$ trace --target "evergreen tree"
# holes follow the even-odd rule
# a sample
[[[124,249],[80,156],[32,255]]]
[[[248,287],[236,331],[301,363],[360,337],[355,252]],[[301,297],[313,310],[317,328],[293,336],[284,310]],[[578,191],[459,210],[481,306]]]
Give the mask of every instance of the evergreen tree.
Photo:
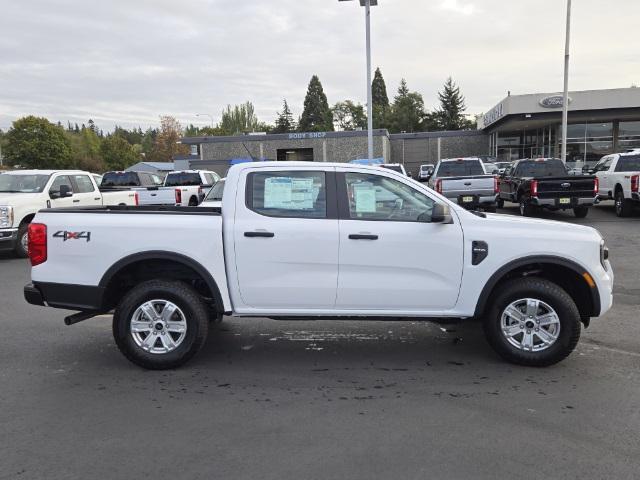
[[[367,117],[363,105],[359,104],[356,104],[350,100],[336,103],[332,109],[333,113],[334,122],[338,129],[344,131],[350,131],[367,128]]]
[[[389,99],[387,93],[386,84],[382,75],[380,68],[378,67],[375,72],[373,81],[372,82],[372,99],[373,121],[373,128],[388,128],[388,122],[390,110]]]
[[[246,103],[232,107],[229,105],[223,110],[220,124],[217,126],[227,135],[233,135],[241,133],[254,132],[258,131],[260,123],[255,113],[255,109],[252,103],[248,101]]]
[[[444,85],[443,91],[438,93],[440,104],[440,108],[434,113],[434,118],[437,128],[441,130],[449,130],[470,129],[472,123],[464,115],[464,111],[466,110],[465,99],[461,93],[459,88],[450,76],[446,81]]]
[[[421,94],[414,92],[410,92],[405,79],[402,79],[393,103],[390,114],[389,124],[389,128],[392,133],[409,132],[416,132],[425,130],[428,117],[424,109],[424,102]]]
[[[321,83],[317,75],[313,75],[310,81],[304,103],[304,108],[298,126],[298,131],[333,131],[333,116]]]
[[[291,111],[289,107],[286,99],[283,99],[283,105],[282,112],[278,112],[273,133],[285,133],[294,132],[296,129],[296,124]]]

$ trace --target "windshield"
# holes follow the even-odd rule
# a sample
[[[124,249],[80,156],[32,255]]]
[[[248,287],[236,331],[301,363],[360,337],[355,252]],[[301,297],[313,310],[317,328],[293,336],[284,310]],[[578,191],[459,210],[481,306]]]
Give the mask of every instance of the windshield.
[[[0,193],[39,193],[43,191],[46,185],[50,175],[38,174],[0,174]]]
[[[101,184],[101,187],[121,187],[140,186],[140,182],[138,176],[135,172],[107,172],[103,177]]]
[[[179,172],[175,173],[169,173],[165,181],[165,186],[169,186],[173,187],[178,186],[198,186],[202,185],[200,174],[195,172]]]
[[[638,156],[621,156],[618,161],[615,168],[616,172],[631,172],[640,171],[640,155]]]
[[[221,201],[223,193],[224,188],[225,180],[220,180],[213,186],[206,197],[204,201]]]
[[[510,166],[511,164],[511,162],[497,162],[495,165],[500,169],[504,169]]]
[[[442,162],[437,173],[437,177],[452,177],[461,176],[484,175],[485,172],[481,163],[479,160],[460,160],[456,161]]]
[[[537,177],[560,176],[566,176],[567,172],[563,163],[561,160],[547,160],[543,161],[527,161],[519,164],[516,170],[515,176],[524,177]]]

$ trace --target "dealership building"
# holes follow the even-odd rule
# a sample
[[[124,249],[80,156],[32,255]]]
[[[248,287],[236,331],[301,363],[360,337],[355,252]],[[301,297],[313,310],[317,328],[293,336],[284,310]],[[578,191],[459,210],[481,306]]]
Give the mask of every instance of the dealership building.
[[[503,160],[538,157],[559,157],[560,151],[563,95],[556,93],[541,94],[509,95],[491,110],[478,118],[478,129],[471,131],[451,131],[390,134],[386,129],[373,130],[374,156],[386,163],[401,163],[415,176],[421,164],[435,164],[439,159],[478,155],[491,155]],[[346,132],[308,132],[281,134],[256,134],[228,136],[185,137],[181,141],[192,149],[189,155],[174,158],[176,169],[198,168],[215,170],[224,175],[231,164],[249,159],[347,162],[367,158],[367,131],[350,131]],[[575,163],[594,162],[604,155],[640,146],[640,88],[579,91],[569,93],[568,162]]]

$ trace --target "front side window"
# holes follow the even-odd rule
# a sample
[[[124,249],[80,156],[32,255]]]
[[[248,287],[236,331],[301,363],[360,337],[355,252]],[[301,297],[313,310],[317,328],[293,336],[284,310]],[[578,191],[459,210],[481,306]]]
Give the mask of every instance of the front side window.
[[[426,222],[430,220],[435,201],[424,194],[401,182],[387,177],[377,175],[356,173],[346,173],[345,177],[349,204],[349,218],[356,220],[380,220],[414,222],[421,221]]]
[[[55,178],[51,186],[49,191],[50,193],[59,194],[62,186],[67,186],[68,191],[73,191],[73,189],[69,177],[65,175],[62,175]]]
[[[95,190],[90,178],[86,175],[74,175],[73,178],[77,187],[77,193],[87,193],[92,192]]]
[[[277,217],[302,218],[327,218],[327,205],[326,176],[325,172],[295,171],[279,171],[277,172],[257,172],[249,174],[247,182],[248,193],[247,198],[248,208],[262,215]]]

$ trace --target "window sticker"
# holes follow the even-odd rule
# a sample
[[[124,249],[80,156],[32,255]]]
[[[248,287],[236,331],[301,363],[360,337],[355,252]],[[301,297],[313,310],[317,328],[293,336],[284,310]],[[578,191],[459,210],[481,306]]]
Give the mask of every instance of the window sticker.
[[[364,182],[358,184],[354,184],[353,187],[355,206],[356,213],[376,213],[376,190],[372,183]]]
[[[319,187],[314,185],[314,178],[306,178],[272,177],[265,180],[264,201],[264,208],[295,210],[310,210],[314,208],[314,202],[318,195],[319,191]]]

